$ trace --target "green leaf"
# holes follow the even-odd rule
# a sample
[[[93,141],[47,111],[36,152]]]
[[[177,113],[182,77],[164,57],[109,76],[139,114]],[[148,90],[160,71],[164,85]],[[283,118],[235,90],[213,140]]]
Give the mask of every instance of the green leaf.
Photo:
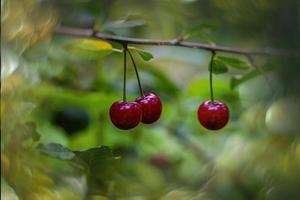
[[[96,60],[101,58],[111,53],[112,51],[112,46],[110,43],[103,41],[99,40],[87,39],[75,39],[77,40],[73,40],[65,45],[64,48],[71,54],[79,57],[83,59],[92,60]]]
[[[226,73],[228,70],[228,68],[225,63],[220,60],[216,59],[214,59],[213,62],[212,68],[212,72],[215,74],[219,74]],[[210,65],[209,67],[209,72],[210,70]]]
[[[40,144],[38,147],[39,150],[43,153],[53,157],[56,158],[64,160],[70,160],[74,158],[75,154],[70,150],[64,147],[60,144],[54,143],[50,143],[45,145],[44,144]]]
[[[84,167],[84,170],[87,176],[87,180],[88,188],[92,188],[92,190],[101,188],[105,188],[107,189],[110,185],[111,181],[115,179],[120,170],[118,167],[118,161],[113,155],[112,151],[109,147],[103,146],[93,148],[82,151],[73,151],[76,155],[73,160],[74,164]]]
[[[76,156],[74,160],[75,161],[79,164],[83,165],[88,171],[91,175],[92,173],[95,178],[103,179],[105,177],[109,176],[114,172],[113,168],[116,167],[116,163],[117,159],[113,156],[112,150],[108,147],[106,146],[102,146],[100,147],[93,148],[83,151],[75,151],[73,152],[77,155]]]
[[[105,146],[101,146],[101,147],[92,148],[84,151],[74,151],[77,157],[78,158],[85,162],[89,165],[91,166],[97,164],[98,160],[99,161],[103,162],[103,160],[112,160],[114,159],[112,151],[109,147]]]
[[[232,67],[238,69],[245,70],[250,68],[250,67],[249,63],[248,63],[236,58],[220,56],[217,56],[216,59],[221,61],[227,65],[227,66]]]
[[[151,53],[141,49],[139,49],[135,47],[128,47],[128,49],[136,51],[141,57],[143,60],[148,61],[152,59],[153,58],[154,58],[152,54]]]

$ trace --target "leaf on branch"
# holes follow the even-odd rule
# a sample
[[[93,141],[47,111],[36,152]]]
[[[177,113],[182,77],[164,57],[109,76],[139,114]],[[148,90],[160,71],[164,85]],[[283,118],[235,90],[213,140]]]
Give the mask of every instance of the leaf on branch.
[[[102,146],[94,148],[88,149],[84,151],[75,151],[73,152],[77,155],[73,161],[80,165],[82,165],[86,170],[89,174],[92,174],[93,179],[88,181],[88,182],[92,182],[95,180],[102,180],[111,179],[111,178],[116,172],[116,168],[118,163],[118,159],[114,156],[112,151],[109,147],[105,146]]]
[[[152,54],[151,53],[141,49],[134,47],[128,47],[128,49],[136,51],[141,57],[144,61],[148,61],[152,59],[153,58],[154,58]]]
[[[50,143],[45,145],[44,144],[40,144],[38,147],[38,148],[41,152],[50,156],[56,158],[63,160],[70,160],[74,158],[75,157],[75,153],[74,153],[69,149],[65,147],[60,144],[54,143]]]
[[[100,160],[109,160],[113,159],[113,155],[112,151],[109,147],[105,146],[101,146],[99,147],[88,149],[84,151],[74,151],[74,152],[78,158],[90,165]]]
[[[250,68],[250,64],[246,62],[236,58],[220,56],[217,56],[216,59],[221,61],[227,65],[227,66],[238,69],[242,70],[246,70]]]
[[[66,44],[64,47],[68,52],[83,59],[92,60],[96,60],[108,55],[112,52],[112,45],[109,43],[105,41],[89,39],[76,39]]]
[[[228,68],[225,63],[220,60],[216,59],[214,59],[212,65],[212,72],[215,74],[219,74],[226,73],[228,70]],[[210,65],[209,67],[209,72],[210,70]]]

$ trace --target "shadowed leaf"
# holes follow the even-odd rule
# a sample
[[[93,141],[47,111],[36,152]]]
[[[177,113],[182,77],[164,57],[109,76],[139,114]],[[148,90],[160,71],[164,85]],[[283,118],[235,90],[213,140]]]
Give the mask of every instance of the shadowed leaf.
[[[228,70],[228,68],[225,63],[220,60],[216,59],[213,60],[212,72],[215,74],[219,74],[226,73]],[[210,65],[209,67],[209,72],[210,70]]]
[[[152,54],[151,53],[144,50],[133,47],[128,47],[128,49],[136,51],[141,57],[144,61],[148,61],[152,59],[153,58],[154,58]]]

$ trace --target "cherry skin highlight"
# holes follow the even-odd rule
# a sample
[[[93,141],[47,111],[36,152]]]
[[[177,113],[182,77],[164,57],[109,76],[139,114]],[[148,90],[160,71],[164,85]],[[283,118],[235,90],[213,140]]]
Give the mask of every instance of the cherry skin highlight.
[[[109,115],[110,113],[110,118],[112,122],[116,127],[120,129],[125,130],[131,129],[135,127],[141,122],[142,116],[142,106],[135,102],[129,102],[117,101],[112,104],[110,108]]]
[[[229,110],[226,104],[223,103],[219,101],[214,100],[214,102],[210,101],[212,100],[207,100],[200,105],[198,111],[198,119],[201,124],[206,128],[210,130],[218,130],[222,128],[226,125],[229,120]]]
[[[140,97],[138,97],[135,101],[141,105],[142,109],[142,123],[149,124],[153,123],[159,119],[162,111],[162,104],[159,97],[152,93],[145,93],[144,96]]]

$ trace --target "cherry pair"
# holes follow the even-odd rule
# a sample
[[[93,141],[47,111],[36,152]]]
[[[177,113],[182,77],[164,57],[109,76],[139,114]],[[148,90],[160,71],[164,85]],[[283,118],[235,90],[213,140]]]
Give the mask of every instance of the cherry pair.
[[[159,97],[152,93],[144,93],[141,85],[140,80],[135,62],[131,53],[128,49],[126,44],[123,45],[124,49],[123,51],[124,55],[124,63],[123,96],[123,100],[117,101],[112,104],[109,112],[111,121],[116,127],[120,129],[127,130],[135,127],[141,122],[147,124],[153,123],[159,119],[162,111],[162,105]],[[135,72],[137,79],[141,97],[136,98],[136,100],[132,102],[127,102],[126,97],[126,56],[127,52],[129,53]]]
[[[162,111],[162,105],[159,97],[152,93],[146,93],[142,96],[137,98],[134,102],[130,102],[118,101],[112,104],[110,108],[110,117],[113,124],[118,128],[125,130],[127,130],[135,127],[141,122],[145,124],[149,124],[153,123],[159,119]]]

